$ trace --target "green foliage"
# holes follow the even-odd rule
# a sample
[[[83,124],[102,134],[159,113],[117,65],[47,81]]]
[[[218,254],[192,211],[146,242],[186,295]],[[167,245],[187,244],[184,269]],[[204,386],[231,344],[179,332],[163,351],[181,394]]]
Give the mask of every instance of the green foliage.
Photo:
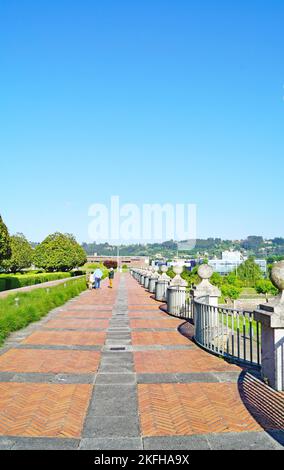
[[[75,272],[59,272],[51,273],[29,274],[9,275],[5,274],[5,275],[0,274],[0,291],[8,290],[39,284],[46,282],[58,280],[83,274],[80,270]]]
[[[262,247],[264,241],[262,236],[248,236],[246,240],[243,241],[242,245],[246,250],[250,250],[255,251]]]
[[[196,266],[190,271],[186,269],[184,269],[183,274],[182,272],[181,277],[187,281],[189,287],[191,287],[193,285],[198,285],[201,281],[197,273],[198,269],[198,267]]]
[[[223,283],[223,278],[219,273],[215,272],[214,272],[210,279],[210,282],[214,285],[220,288]]]
[[[171,279],[175,277],[175,274],[172,268],[173,267],[170,267],[167,272],[167,274]]]
[[[241,288],[245,285],[244,284],[242,280],[241,280],[233,271],[226,276],[224,276],[224,283],[227,283],[236,287]]]
[[[241,288],[233,285],[231,284],[226,283],[221,286],[221,289],[222,295],[225,299],[236,300],[240,297],[241,292]]]
[[[112,269],[117,269],[118,264],[117,261],[111,260],[105,260],[103,263],[103,264],[107,269],[114,268]]]
[[[42,268],[48,271],[70,271],[70,270],[83,265],[86,261],[86,255],[83,249],[76,241],[73,235],[56,232],[56,233],[49,235],[41,244],[36,247],[34,257],[34,263],[38,268]]]
[[[262,272],[260,268],[255,262],[254,258],[252,257],[251,257],[245,261],[239,266],[238,271],[238,277],[243,283],[243,285],[248,286],[255,286],[256,282],[259,280],[263,278]]]
[[[31,246],[28,241],[23,234],[20,233],[15,235],[11,236],[10,240],[11,248],[11,255],[10,259],[3,262],[3,266],[5,270],[15,273],[25,268],[29,268],[31,266],[33,257],[33,250]]]
[[[9,233],[7,228],[2,219],[1,214],[0,217],[0,264],[2,265],[3,260],[6,260],[10,258],[12,253],[11,250],[11,245]]]
[[[0,344],[2,344],[4,340],[11,332],[16,331],[26,326],[30,323],[38,320],[48,313],[51,310],[62,305],[72,298],[78,295],[86,289],[86,280],[81,278],[76,280],[68,281],[65,286],[61,285],[50,288],[49,291],[43,288],[38,289],[25,293],[12,294],[5,298],[0,300]],[[16,305],[15,298],[18,297],[18,306]]]
[[[278,290],[272,283],[269,279],[262,279],[256,282],[256,290],[259,294],[263,294],[267,295],[270,294],[274,296],[275,296],[278,294]]]

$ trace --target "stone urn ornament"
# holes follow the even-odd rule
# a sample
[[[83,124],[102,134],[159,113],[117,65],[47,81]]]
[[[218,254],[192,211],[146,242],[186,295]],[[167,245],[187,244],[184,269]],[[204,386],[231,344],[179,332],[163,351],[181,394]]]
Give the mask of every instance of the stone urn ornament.
[[[151,278],[154,279],[158,279],[159,277],[159,272],[158,274],[159,268],[158,266],[154,266],[152,269],[152,273]]]
[[[206,264],[201,264],[198,269],[198,274],[201,279],[201,283],[194,287],[191,291],[192,296],[195,298],[208,298],[209,304],[217,306],[218,304],[218,299],[221,295],[221,292],[219,288],[211,284],[209,280],[211,277],[214,271],[212,267]]]
[[[284,308],[284,261],[280,261],[280,262],[274,265],[271,272],[271,280],[273,284],[280,292],[279,296],[276,298],[275,302],[280,303],[278,304],[283,304],[283,310]]]
[[[176,275],[172,280],[170,283],[171,286],[174,286],[187,287],[187,282],[183,279],[181,278],[181,274],[183,271],[183,267],[178,265],[173,266],[173,270]]]
[[[162,265],[160,269],[162,273],[160,276],[160,280],[170,281],[170,277],[166,274],[168,270],[168,266],[166,265]]]

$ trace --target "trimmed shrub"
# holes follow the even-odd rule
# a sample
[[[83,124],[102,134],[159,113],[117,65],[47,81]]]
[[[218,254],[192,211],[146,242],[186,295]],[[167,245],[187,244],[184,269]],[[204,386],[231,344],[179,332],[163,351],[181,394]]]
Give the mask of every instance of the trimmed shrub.
[[[105,262],[103,263],[106,268],[108,269],[113,268],[113,269],[117,269],[118,264],[117,261],[109,260],[105,260],[107,261],[103,261]]]
[[[66,272],[44,273],[34,274],[4,275],[0,275],[0,291],[9,290],[29,286],[46,282],[58,280],[66,278],[71,277],[79,276],[85,274],[81,271],[75,271],[71,272]]]

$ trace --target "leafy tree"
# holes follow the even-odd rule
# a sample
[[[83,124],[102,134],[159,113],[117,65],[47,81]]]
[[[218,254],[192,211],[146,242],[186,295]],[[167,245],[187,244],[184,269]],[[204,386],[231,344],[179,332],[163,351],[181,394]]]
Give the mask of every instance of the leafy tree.
[[[222,286],[223,282],[223,277],[219,274],[220,273],[214,272],[211,277],[210,280],[211,283],[216,286],[220,288]]]
[[[187,281],[189,288],[192,284],[194,285],[198,285],[201,281],[200,277],[198,275],[198,266],[196,266],[190,271],[186,269],[185,268],[181,275],[182,278]]]
[[[223,297],[227,300],[229,299],[234,302],[238,299],[241,293],[241,288],[233,285],[227,284],[225,284],[221,286],[221,290]]]
[[[3,221],[3,220],[0,214],[0,264],[2,264],[2,261],[5,260],[9,259],[11,256],[11,245],[9,233],[7,228]]]
[[[86,261],[86,255],[84,250],[76,241],[73,235],[56,232],[56,233],[49,235],[41,244],[36,247],[34,257],[34,263],[38,268],[42,268],[48,271],[68,271],[76,267],[82,266]]]
[[[25,268],[29,268],[31,266],[33,258],[33,250],[30,244],[23,234],[19,233],[12,236],[11,239],[11,259],[4,261],[3,266],[5,269],[15,273]]]
[[[243,283],[239,277],[233,272],[232,272],[225,276],[224,279],[224,283],[227,283],[236,287],[240,287],[239,288],[243,287]]]
[[[268,300],[268,295],[270,294],[275,296],[278,294],[278,290],[277,289],[272,283],[269,279],[262,279],[256,282],[256,291],[260,294],[265,294],[266,298],[267,302]]]
[[[111,260],[105,260],[103,264],[107,269],[114,268],[112,269],[117,269],[118,264],[117,261]]]
[[[262,247],[264,241],[262,236],[250,236],[245,240],[243,241],[242,246],[247,250],[253,250],[253,251],[257,250],[261,247]]]
[[[262,272],[260,267],[256,264],[254,259],[255,258],[251,257],[248,259],[239,266],[238,271],[238,278],[247,286],[255,286],[256,282],[261,279],[263,278]]]

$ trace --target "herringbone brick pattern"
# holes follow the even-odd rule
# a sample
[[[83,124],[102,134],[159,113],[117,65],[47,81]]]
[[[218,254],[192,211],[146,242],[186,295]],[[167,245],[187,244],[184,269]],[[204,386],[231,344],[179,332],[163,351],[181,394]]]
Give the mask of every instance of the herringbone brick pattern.
[[[80,436],[90,397],[92,387],[89,385],[62,385],[54,384],[0,383],[0,435],[13,436],[38,437],[56,437],[75,438]]]
[[[203,351],[196,346],[193,350],[174,350],[148,351],[134,352],[134,357],[135,371],[138,373],[188,373],[211,372],[234,371],[242,371],[239,367],[230,364],[218,358]]]
[[[0,356],[0,371],[11,372],[36,373],[71,373],[75,374],[94,373],[97,371],[100,359],[100,353],[96,351],[83,351],[49,350],[12,349]]]
[[[149,319],[147,318],[153,319],[153,318],[158,320],[168,318],[165,314],[159,311],[155,310],[144,310],[140,309],[142,310],[130,310],[129,313],[129,317],[132,318],[136,318]]]
[[[159,436],[182,435],[249,431],[262,431],[261,427],[252,417],[241,400],[236,384],[196,383],[192,384],[138,384],[138,398],[142,432],[143,436]]]
[[[171,328],[175,330],[176,330],[179,325],[180,325],[181,321],[176,319],[164,319],[150,320],[136,319],[130,321],[130,326],[132,329],[145,328],[152,329]]]
[[[91,345],[89,346],[102,344],[105,342],[106,332],[82,331],[47,331],[38,331],[29,336],[26,340],[23,341],[24,344],[54,345]]]
[[[147,332],[138,332],[132,331],[132,344],[135,345],[188,345],[188,339],[183,337],[179,333],[175,331]]]
[[[133,304],[129,303],[129,305],[128,309],[131,310],[138,310],[136,309],[143,310],[151,310],[156,311],[157,307],[157,304],[154,303],[149,305],[150,304],[143,304],[143,302],[140,303],[142,304]],[[137,303],[137,298],[136,301]]]
[[[74,318],[101,319],[107,319],[111,318],[113,312],[109,311],[93,311],[93,308],[91,311],[83,310],[75,310],[69,311],[67,310],[59,313],[57,316],[58,319],[70,319]]]
[[[45,323],[44,328],[67,329],[78,329],[82,328],[97,329],[104,329],[108,328],[109,324],[109,320],[89,319],[91,320],[81,319],[83,320],[77,319],[71,319],[65,318],[67,319],[58,319],[50,320],[49,322]]]

